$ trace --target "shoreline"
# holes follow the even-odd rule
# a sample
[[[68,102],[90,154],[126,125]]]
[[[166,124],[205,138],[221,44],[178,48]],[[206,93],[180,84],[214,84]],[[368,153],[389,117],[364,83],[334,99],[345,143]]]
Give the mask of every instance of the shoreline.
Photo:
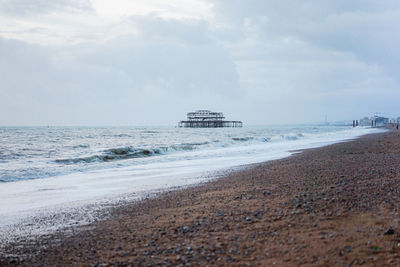
[[[301,153],[295,153],[286,158],[255,164],[212,181],[184,189],[162,193],[156,197],[112,209],[110,218],[77,229],[71,228],[73,235],[60,231],[40,238],[29,244],[19,243],[20,247],[8,248],[9,252],[17,256],[0,258],[0,265],[67,265],[71,264],[86,265],[104,264],[165,265],[187,264],[196,265],[244,265],[249,263],[255,265],[270,265],[274,263],[280,265],[309,264],[329,265],[334,264],[400,264],[396,237],[399,229],[398,223],[395,219],[399,208],[400,191],[394,190],[395,181],[400,181],[399,141],[400,137],[397,131],[363,136],[355,140],[335,144],[319,148],[306,149]],[[389,228],[396,232],[391,235],[384,235]],[[25,259],[18,255],[26,254]]]
[[[0,251],[6,240],[22,238],[33,233],[42,234],[49,234],[56,229],[60,229],[71,226],[84,225],[97,219],[99,213],[103,208],[137,200],[155,192],[163,192],[197,185],[207,181],[211,178],[220,177],[249,165],[282,158],[290,156],[294,150],[300,151],[311,148],[323,146],[356,138],[363,134],[380,131],[376,129],[354,129],[350,128],[331,132],[327,134],[318,134],[311,137],[286,141],[257,144],[251,144],[247,146],[236,146],[207,150],[191,151],[182,155],[180,160],[170,162],[164,158],[159,159],[161,163],[154,163],[147,166],[142,164],[71,174],[65,174],[47,179],[41,179],[23,180],[18,182],[2,183],[0,189],[0,198],[7,200],[8,205],[0,206]]]

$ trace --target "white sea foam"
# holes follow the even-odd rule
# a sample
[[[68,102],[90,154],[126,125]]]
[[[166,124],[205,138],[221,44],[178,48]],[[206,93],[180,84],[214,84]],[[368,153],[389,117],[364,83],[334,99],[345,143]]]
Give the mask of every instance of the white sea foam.
[[[291,151],[317,147],[355,138],[361,135],[383,131],[378,129],[360,128],[349,128],[332,131],[321,131],[314,133],[308,133],[284,132],[281,137],[274,135],[275,141],[264,140],[259,136],[250,138],[247,131],[243,137],[234,136],[227,138],[235,145],[213,145],[212,134],[205,140],[198,141],[198,145],[206,146],[201,149],[193,149],[181,150],[177,153],[166,153],[151,157],[136,158],[128,164],[112,165],[108,168],[83,168],[78,172],[72,172],[40,179],[22,179],[16,182],[0,183],[0,198],[2,202],[0,206],[0,238],[4,241],[20,238],[29,234],[45,233],[67,225],[87,223],[95,219],[98,211],[107,206],[117,204],[122,200],[130,200],[140,198],[147,194],[177,187],[193,185],[205,181],[211,177],[214,172],[238,166],[282,158],[290,155]],[[115,155],[125,155],[138,152],[131,148],[123,150],[118,150]]]

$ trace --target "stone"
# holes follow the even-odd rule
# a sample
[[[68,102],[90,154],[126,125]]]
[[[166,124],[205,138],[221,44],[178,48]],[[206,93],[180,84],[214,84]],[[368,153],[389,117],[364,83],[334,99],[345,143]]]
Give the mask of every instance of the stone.
[[[189,232],[189,227],[188,226],[184,226],[183,229],[183,233],[185,233]]]
[[[387,229],[384,233],[384,235],[393,235],[395,233],[394,229],[391,228]]]

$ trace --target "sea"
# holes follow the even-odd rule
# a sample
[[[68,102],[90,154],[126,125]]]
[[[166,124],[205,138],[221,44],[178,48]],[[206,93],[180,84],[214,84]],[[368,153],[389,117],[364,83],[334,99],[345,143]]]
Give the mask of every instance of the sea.
[[[0,127],[0,227],[30,222],[38,217],[56,213],[81,209],[88,215],[88,209],[83,207],[99,207],[105,203],[109,205],[128,199],[142,198],[151,193],[189,186],[213,179],[224,173],[246,167],[250,164],[287,157],[299,150],[323,146],[356,138],[362,135],[382,131],[377,128],[322,125],[280,125],[278,126],[248,126],[241,128],[188,128],[166,127]],[[63,216],[62,222],[70,221],[73,216]]]

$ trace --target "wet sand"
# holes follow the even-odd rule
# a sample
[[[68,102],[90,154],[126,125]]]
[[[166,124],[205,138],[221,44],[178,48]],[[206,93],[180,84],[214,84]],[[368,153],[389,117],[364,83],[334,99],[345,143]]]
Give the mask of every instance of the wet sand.
[[[381,134],[368,135],[356,140],[305,151],[284,159],[254,165],[211,182],[194,187],[161,194],[156,198],[134,203],[107,211],[110,218],[87,226],[68,229],[30,242],[21,242],[5,249],[9,255],[0,258],[0,265],[51,266],[236,266],[293,266],[302,265],[331,266],[371,266],[400,265],[400,188],[400,132],[395,131]]]

